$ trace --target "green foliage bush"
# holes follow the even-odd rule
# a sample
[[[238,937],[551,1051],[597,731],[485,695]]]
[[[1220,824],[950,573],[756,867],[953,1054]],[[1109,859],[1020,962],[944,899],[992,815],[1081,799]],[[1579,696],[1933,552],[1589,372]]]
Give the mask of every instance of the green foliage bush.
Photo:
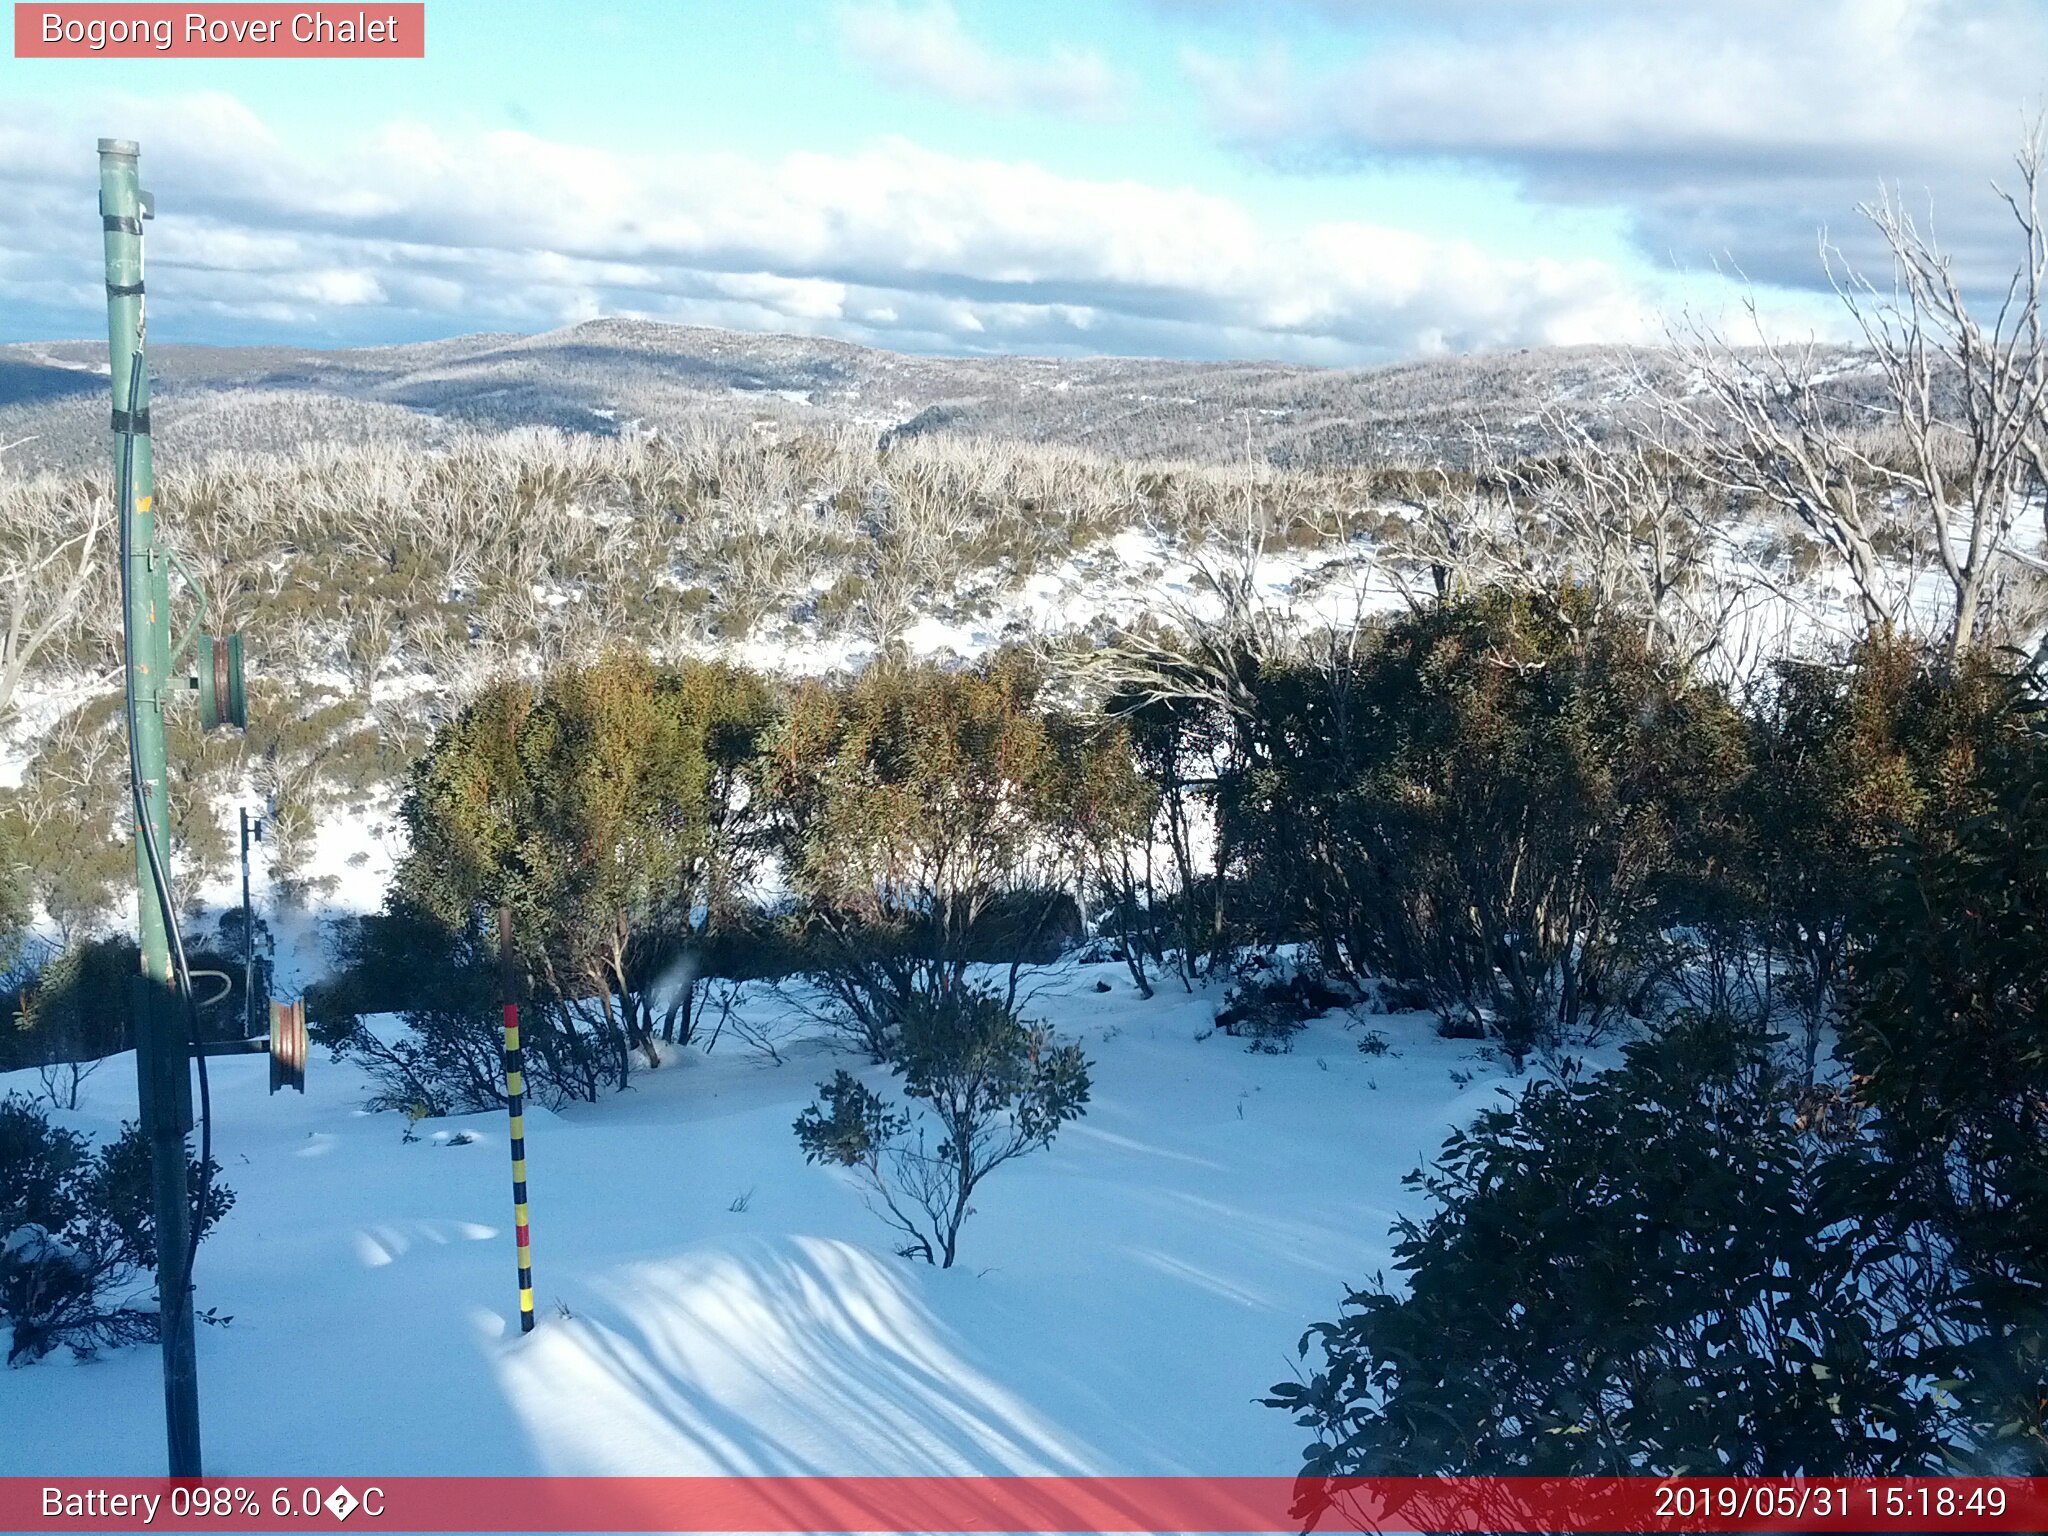
[[[705,955],[742,903],[740,891],[761,850],[760,807],[752,779],[773,696],[757,675],[698,661],[665,668],[623,655],[553,673],[539,685],[510,680],[489,687],[440,733],[415,770],[400,814],[411,836],[383,914],[356,927],[350,966],[315,999],[323,1037],[380,1076],[382,1101],[447,1113],[496,1099],[496,913],[510,910],[516,969],[528,998],[525,1040],[537,1096],[589,1098],[628,1081],[632,1050],[659,1065],[661,1045],[690,1042]],[[389,1040],[359,1019],[397,1004],[408,1034]]]
[[[1955,1417],[1929,1389],[1917,1325],[1921,1306],[1897,1268],[1898,1246],[1867,1220],[1869,1149],[1823,1144],[1793,1123],[1788,1092],[1762,1039],[1698,1018],[1628,1049],[1624,1068],[1590,1079],[1531,1083],[1513,1109],[1487,1111],[1447,1140],[1434,1167],[1408,1180],[1433,1200],[1429,1216],[1397,1226],[1396,1266],[1408,1281],[1405,1294],[1379,1285],[1352,1294],[1340,1319],[1310,1329],[1301,1348],[1316,1361],[1307,1379],[1275,1386],[1268,1401],[1316,1433],[1304,1464],[1307,1475],[1884,1475],[1940,1472]]]
[[[119,698],[100,698],[81,707],[40,740],[20,787],[0,792],[0,819],[28,900],[45,912],[65,937],[86,934],[101,920],[123,878],[133,880],[133,854],[119,827],[127,813],[126,754]]]
[[[1136,782],[1115,792],[1123,824],[1142,828],[1143,837],[1106,839],[1096,865],[1106,928],[1114,934],[1140,992],[1150,996],[1149,974],[1173,965],[1185,987],[1228,959],[1232,936],[1222,905],[1224,883],[1215,867],[1197,863],[1199,824],[1214,811],[1218,759],[1227,760],[1229,733],[1215,708],[1184,698],[1156,698],[1132,691],[1111,695],[1105,707],[1124,734],[1120,752],[1112,746],[1110,756],[1128,758]],[[1220,862],[1229,856],[1229,843],[1217,838],[1214,858]]]
[[[1406,1293],[1373,1286],[1303,1341],[1320,1359],[1308,1380],[1275,1387],[1272,1400],[1317,1433],[1307,1470],[1328,1473],[2026,1473],[2048,1467],[2038,1400],[2048,1358],[2048,962],[2040,918],[2048,906],[2048,736],[2032,686],[1982,656],[1950,663],[1877,642],[1836,673],[1790,669],[1759,730],[1728,882],[1753,913],[1751,939],[1793,966],[1795,1015],[1808,1029],[1803,1073],[1786,1073],[1758,1014],[1686,1016],[1663,1037],[1632,1045],[1618,1073],[1532,1085],[1512,1111],[1488,1111],[1413,1183],[1432,1197],[1432,1214],[1397,1228]],[[1845,1081],[1814,1080],[1814,987],[1838,1022]]]
[[[486,692],[446,731],[416,773],[402,814],[413,837],[396,889],[455,930],[477,929],[500,907],[510,907],[524,957],[552,997],[597,997],[609,1018],[616,1001],[620,1033],[656,1063],[654,987],[690,940],[727,908],[757,849],[747,776],[768,717],[769,695],[759,679],[735,669],[699,663],[659,671],[643,661],[623,657],[554,675],[540,691],[509,683]]]
[[[139,951],[134,941],[124,936],[76,941],[25,971],[17,987],[0,993],[0,1071],[54,1062],[91,1060],[131,1048],[128,986],[139,968]]]
[[[15,819],[0,807],[0,968],[12,966],[18,957],[31,917],[31,904],[27,857],[19,845],[21,831]]]
[[[1753,767],[1739,804],[1744,843],[1720,867],[1763,928],[1752,936],[1778,957],[1779,990],[1802,1024],[1807,1076],[1814,1076],[1823,1029],[1832,1019],[1860,936],[1867,927],[1889,928],[1894,918],[1868,905],[1898,886],[1893,850],[1902,837],[1917,834],[1939,839],[1982,807],[1979,767],[2012,717],[2018,680],[1993,657],[1972,652],[1953,664],[1899,640],[1877,637],[1856,646],[1842,664],[1781,662],[1771,694],[1757,713]]]
[[[874,1210],[903,1239],[900,1254],[950,1268],[957,1258],[959,1233],[977,1189],[992,1171],[1021,1155],[1049,1146],[1061,1126],[1085,1113],[1090,1087],[1088,1066],[1077,1045],[1058,1043],[1044,1026],[1024,1024],[1004,998],[966,986],[934,999],[916,999],[904,1009],[887,1058],[911,1106],[901,1110],[842,1069],[819,1089],[819,1098],[799,1116],[794,1129],[807,1161],[847,1167],[858,1175]]]
[[[1517,1062],[1539,1044],[1594,1031],[1622,1011],[1640,1011],[1657,976],[1671,922],[1673,877],[1710,857],[1721,806],[1746,766],[1745,725],[1722,694],[1692,681],[1630,626],[1604,621],[1584,592],[1570,588],[1547,596],[1488,592],[1395,619],[1353,659],[1267,666],[1246,684],[1251,696],[1217,792],[1221,839],[1242,871],[1243,900],[1260,921],[1305,933],[1333,966],[1356,976],[1379,973],[1422,984],[1447,1021],[1496,1030]]]
[[[1070,921],[1068,892],[1104,845],[1135,833],[1122,802],[1094,794],[1099,780],[1119,767],[1115,737],[1090,738],[1065,724],[1046,701],[1042,669],[1023,655],[1002,653],[963,671],[897,664],[873,666],[845,685],[810,683],[796,689],[766,756],[765,789],[778,851],[815,938],[816,982],[836,1000],[849,1033],[878,1060],[889,1056],[902,1019],[961,990],[971,961],[1001,949],[1016,967]]]
[[[9,1364],[24,1365],[63,1345],[86,1357],[101,1347],[156,1338],[157,1313],[135,1305],[137,1283],[158,1267],[147,1143],[133,1124],[112,1142],[94,1149],[83,1135],[51,1124],[46,1111],[16,1094],[0,1099],[0,1318],[12,1327]],[[202,1239],[234,1204],[233,1191],[190,1159],[187,1176]]]
[[[376,1087],[366,1107],[435,1116],[477,1112],[505,1102],[500,973],[491,935],[451,929],[438,918],[394,896],[383,913],[366,917],[348,932],[337,973],[308,996],[309,1034],[340,1058],[366,1070]],[[571,1100],[591,1102],[625,1084],[626,1045],[621,1033],[582,1001],[527,994],[521,1004],[521,1034],[528,1096],[551,1109]],[[374,1023],[364,1015],[396,1011],[396,1025]]]
[[[78,939],[17,967],[15,981],[0,985],[0,1071],[94,1061],[132,1047],[129,985],[139,969],[139,950],[133,938],[121,935]],[[245,1017],[240,957],[188,939],[186,959],[195,972],[206,971],[229,977],[224,993],[213,978],[200,976],[196,985],[202,999],[198,1023],[203,1038],[224,1038],[242,1035]]]
[[[2026,700],[1989,741],[1980,732],[1965,798],[1974,809],[1957,821],[1935,820],[1902,838],[1869,901],[1865,934],[1853,960],[1841,1043],[1885,1164],[1883,1222],[1923,1258],[1923,1286],[1943,1294],[1949,1321],[1929,1353],[1932,1366],[1955,1381],[1973,1412],[1976,1439],[1996,1468],[2048,1471],[2048,1439],[2038,1404],[2048,1373],[2048,988],[2048,739],[2038,702]]]
[[[1273,1055],[1291,1049],[1291,1040],[1311,1019],[1357,1000],[1352,992],[1332,984],[1313,957],[1291,958],[1255,953],[1239,963],[1236,977],[1215,1020],[1218,1028],[1231,1035],[1248,1039],[1248,1049]]]

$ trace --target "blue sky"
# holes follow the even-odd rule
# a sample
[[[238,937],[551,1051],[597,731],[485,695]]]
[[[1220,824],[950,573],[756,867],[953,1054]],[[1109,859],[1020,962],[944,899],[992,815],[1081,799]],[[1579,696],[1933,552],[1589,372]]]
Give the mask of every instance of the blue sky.
[[[98,322],[91,140],[104,132],[138,137],[163,215],[151,230],[153,329],[161,339],[339,344],[551,327],[603,312],[821,334],[918,351],[1134,352],[1345,363],[1563,341],[1652,339],[1684,310],[1718,315],[1751,292],[1774,331],[1840,327],[1815,240],[1824,223],[1856,265],[1882,273],[1853,209],[1885,180],[1941,211],[1941,229],[1973,281],[2009,262],[1990,189],[2040,103],[2048,28],[2034,0],[1703,1],[1679,8],[1652,0],[1134,0],[1025,4],[943,0],[661,0],[588,6],[518,0],[430,0],[424,61],[0,61],[0,195],[17,215],[0,227],[0,338],[93,335]]]

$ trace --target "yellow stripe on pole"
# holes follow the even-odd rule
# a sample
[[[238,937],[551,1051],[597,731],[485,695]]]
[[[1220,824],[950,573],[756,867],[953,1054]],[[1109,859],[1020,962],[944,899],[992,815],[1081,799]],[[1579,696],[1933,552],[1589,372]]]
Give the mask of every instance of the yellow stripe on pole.
[[[520,1291],[520,1304],[522,1312],[532,1312],[534,1305],[534,1295],[532,1289],[528,1288]]]
[[[512,1098],[517,1099],[523,1096],[523,1073],[515,1071],[507,1073],[508,1095]]]
[[[513,1175],[515,1182],[526,1182],[526,1163],[524,1158],[514,1159],[513,1168]]]
[[[515,1140],[523,1139],[524,1134],[523,1115],[512,1115],[510,1122],[510,1137]]]
[[[506,1026],[505,1033],[505,1046],[507,1050],[518,1050],[520,1046],[520,1031],[516,1025]]]

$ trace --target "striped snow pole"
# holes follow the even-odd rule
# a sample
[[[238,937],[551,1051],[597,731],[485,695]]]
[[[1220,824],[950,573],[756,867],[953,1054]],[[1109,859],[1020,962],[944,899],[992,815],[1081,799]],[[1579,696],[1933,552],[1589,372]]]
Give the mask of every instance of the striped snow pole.
[[[521,1332],[531,1332],[535,1326],[523,1109],[524,1103],[523,1067],[516,982],[511,939],[511,909],[502,907],[497,915],[503,1004],[504,1064],[509,1118]]]

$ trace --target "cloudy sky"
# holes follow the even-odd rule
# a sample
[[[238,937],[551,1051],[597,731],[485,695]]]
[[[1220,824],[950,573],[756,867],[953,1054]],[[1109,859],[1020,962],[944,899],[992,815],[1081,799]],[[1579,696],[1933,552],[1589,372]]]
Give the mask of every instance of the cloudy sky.
[[[425,61],[0,61],[0,340],[93,336],[102,324],[93,147],[101,134],[139,138],[160,217],[150,228],[152,335],[165,340],[339,344],[554,327],[604,313],[824,334],[910,351],[1261,357],[1348,364],[1451,351],[1657,336],[1675,314],[1720,311],[1747,290],[1784,332],[1840,327],[1817,247],[1820,230],[1881,277],[1854,208],[1888,184],[1925,213],[1974,285],[2011,264],[2010,218],[1990,190],[2048,95],[2048,5],[2032,0],[1003,0],[586,0],[429,0]]]

